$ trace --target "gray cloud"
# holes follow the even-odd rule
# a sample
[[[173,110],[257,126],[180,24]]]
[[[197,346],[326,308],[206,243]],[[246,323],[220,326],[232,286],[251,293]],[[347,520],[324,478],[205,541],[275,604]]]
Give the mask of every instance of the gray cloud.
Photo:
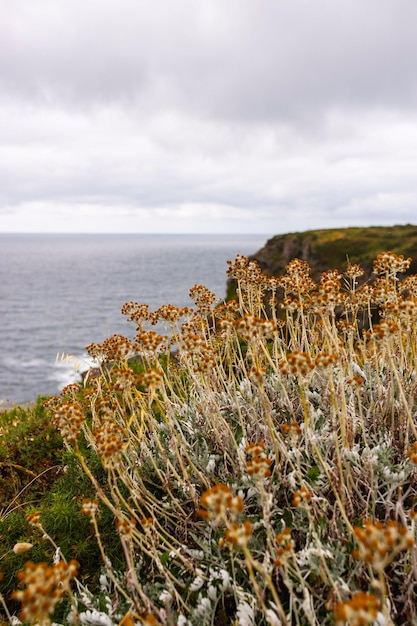
[[[24,222],[29,227],[67,228],[73,215],[94,229],[99,221],[108,229],[236,229],[261,232],[338,224],[413,221],[417,197],[416,167],[417,163],[417,41],[414,30],[417,19],[416,0],[315,0],[215,0],[196,2],[189,0],[118,0],[117,4],[93,0],[36,0],[0,0],[0,173],[0,229],[13,230]]]
[[[121,0],[116,3],[40,0],[35,3],[17,0],[12,4],[3,2],[0,30],[0,51],[5,62],[0,77],[3,89],[20,97],[31,97],[73,107],[120,101],[150,110],[176,107],[209,117],[263,121],[306,118],[312,122],[326,110],[345,106],[412,107],[416,105],[417,92],[415,24],[417,20],[417,6],[414,0],[369,0],[365,3],[358,0],[317,0],[313,6],[309,0],[273,1],[236,0],[226,3],[220,0],[198,3],[185,0],[173,0],[168,6],[160,0]]]

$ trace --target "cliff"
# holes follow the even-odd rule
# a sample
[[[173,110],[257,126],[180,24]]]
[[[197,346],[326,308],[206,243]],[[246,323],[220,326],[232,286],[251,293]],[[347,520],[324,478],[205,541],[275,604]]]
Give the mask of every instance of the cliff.
[[[284,273],[286,265],[294,258],[299,258],[308,262],[312,269],[312,277],[317,281],[320,277],[321,273],[329,269],[338,269],[342,271],[346,268],[347,258],[352,264],[358,263],[365,269],[368,279],[372,272],[373,262],[379,253],[389,251],[413,259],[408,273],[417,273],[417,226],[411,225],[403,225],[390,227],[358,227],[335,229],[315,230],[278,235],[267,241],[264,247],[250,257],[257,261],[264,272],[268,275],[278,276]]]

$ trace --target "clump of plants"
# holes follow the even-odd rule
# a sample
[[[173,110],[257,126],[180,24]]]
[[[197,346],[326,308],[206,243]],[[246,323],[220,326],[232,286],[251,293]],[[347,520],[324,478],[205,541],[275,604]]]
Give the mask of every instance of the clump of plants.
[[[373,284],[361,284],[362,268],[350,263],[344,272],[327,270],[316,285],[307,263],[295,258],[281,277],[267,278],[256,264],[241,256],[229,263],[228,276],[237,282],[237,300],[222,303],[204,286],[194,286],[190,293],[195,307],[182,310],[168,304],[151,313],[146,305],[130,301],[121,310],[135,330],[131,339],[117,335],[87,348],[99,368],[83,384],[70,386],[45,403],[51,419],[89,483],[89,493],[79,493],[77,505],[101,554],[101,573],[94,586],[82,579],[82,571],[70,549],[63,551],[57,536],[52,537],[41,513],[31,511],[28,523],[55,549],[50,563],[25,563],[13,599],[21,605],[20,620],[30,623],[95,624],[160,624],[166,626],[243,625],[301,626],[312,625],[417,624],[417,559],[416,536],[417,500],[417,275],[400,280],[411,261],[388,251],[376,257]],[[119,556],[109,545],[108,525],[119,540]],[[13,550],[24,554],[32,548],[21,541]],[[132,365],[133,354],[140,359],[140,367]],[[3,608],[13,620],[4,597]]]

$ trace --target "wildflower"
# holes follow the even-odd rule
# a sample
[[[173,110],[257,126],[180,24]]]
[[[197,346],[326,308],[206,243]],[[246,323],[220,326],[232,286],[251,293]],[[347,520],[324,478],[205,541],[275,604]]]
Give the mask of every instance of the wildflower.
[[[374,622],[378,616],[378,612],[381,607],[380,600],[373,594],[359,591],[354,594],[350,600],[343,602],[339,602],[334,609],[334,618],[336,626],[340,625],[344,626],[348,622],[349,626],[365,626]]]
[[[258,476],[264,478],[271,476],[271,471],[270,467],[273,462],[271,459],[264,457],[254,457],[246,462],[247,470],[248,474]]]
[[[271,476],[271,471],[270,467],[274,461],[268,458],[264,450],[265,444],[266,443],[262,442],[249,444],[245,449],[246,453],[251,457],[246,463],[248,475],[254,475],[263,478]]]
[[[417,442],[415,443],[414,443],[411,449],[407,451],[407,455],[408,455],[410,459],[413,464],[417,465]]]
[[[290,554],[292,554],[294,549],[295,543],[291,535],[291,531],[289,528],[285,527],[282,532],[275,536],[278,544],[278,548],[276,550],[276,558],[274,564],[279,567],[285,565]]]
[[[347,268],[345,273],[349,278],[354,279],[363,276],[365,272],[363,268],[361,268],[359,264],[354,264],[348,263]]]
[[[378,274],[383,274],[397,281],[396,274],[405,272],[409,267],[412,260],[411,258],[405,259],[404,255],[397,255],[389,251],[378,254],[377,259],[373,262],[374,268],[373,273]]]
[[[88,355],[95,361],[102,361],[106,360],[106,351],[102,344],[99,344],[94,342],[90,344],[85,348]]]
[[[132,345],[129,339],[118,334],[115,334],[111,337],[106,339],[103,343],[103,347],[106,354],[107,360],[112,361],[119,361],[126,360],[132,352]]]
[[[293,259],[286,267],[286,273],[279,281],[280,286],[284,289],[286,294],[292,294],[300,296],[302,294],[306,294],[314,289],[316,285],[310,276],[311,268],[309,264],[306,261],[298,259]]]
[[[78,383],[70,383],[63,388],[61,392],[61,396],[70,396],[74,397],[77,393],[79,393],[81,389],[81,385]]]
[[[304,486],[299,489],[301,490],[296,491],[293,495],[292,505],[296,507],[300,507],[304,505],[308,505],[308,504],[312,498],[312,495]]]
[[[155,521],[153,517],[149,517],[145,518],[145,517],[139,520],[142,527],[145,531],[151,529],[154,525],[154,523]]]
[[[111,419],[108,419],[101,428],[94,431],[94,435],[96,439],[97,452],[102,459],[104,467],[107,467],[118,464],[120,453],[124,446],[123,440],[124,434],[122,428]]]
[[[203,493],[200,500],[200,504],[202,508],[198,511],[198,515],[204,519],[214,520],[215,522],[227,519],[227,515],[234,517],[238,516],[244,509],[243,499],[239,496],[233,496],[230,487],[223,484],[218,484],[209,490]]]
[[[120,535],[125,538],[130,536],[136,525],[136,521],[133,519],[128,520],[122,519],[117,522],[117,529]]]
[[[189,295],[196,305],[201,313],[209,313],[213,306],[217,296],[206,287],[202,285],[194,285],[190,290]]]
[[[141,374],[139,378],[141,384],[146,388],[151,391],[155,390],[161,386],[163,378],[163,373],[155,368],[150,368]]]
[[[311,358],[307,353],[298,351],[294,351],[294,352],[287,354],[286,360],[282,360],[279,362],[279,366],[282,373],[286,375],[289,374],[295,375],[296,374],[300,374],[304,377],[308,372],[314,368],[314,364]]]
[[[370,564],[375,570],[380,571],[384,569],[401,551],[411,549],[414,545],[414,540],[408,529],[404,526],[399,525],[396,521],[390,520],[385,524],[381,522],[373,522],[370,520],[365,520],[363,527],[354,527],[354,534],[360,548],[353,551],[353,557],[364,561]]]
[[[238,335],[248,340],[255,337],[261,337],[270,335],[274,330],[274,323],[270,320],[256,317],[250,314],[246,314],[235,321],[234,324]]]
[[[248,375],[249,379],[256,384],[260,386],[262,385],[266,372],[266,368],[260,367],[253,367],[249,370]]]
[[[82,423],[84,422],[85,418],[81,405],[76,401],[65,401],[58,407],[56,409],[53,418],[54,423],[55,423],[60,431],[62,438],[69,443],[73,443],[77,441],[80,435]]]
[[[417,275],[414,274],[407,277],[402,281],[401,286],[403,291],[407,292],[410,296],[414,298],[417,297]]]
[[[325,368],[329,366],[338,360],[338,356],[339,355],[326,352],[322,352],[322,353],[317,355],[314,360],[315,365],[318,367]]]
[[[148,304],[139,304],[133,301],[129,301],[123,305],[121,311],[122,315],[129,316],[127,321],[135,321],[139,327],[144,321],[148,321],[150,317],[149,308]]]
[[[23,590],[19,590],[14,592],[12,597],[21,602],[23,606],[20,616],[20,620],[31,623],[36,623],[45,619],[52,613],[56,605],[70,588],[70,580],[77,575],[78,562],[74,561],[67,563],[60,561],[51,567],[45,563],[35,564],[31,562],[26,563],[24,571],[20,571],[17,576],[21,583],[27,587]]]
[[[98,501],[97,499],[91,500],[85,497],[82,501],[82,507],[80,512],[85,515],[92,517],[97,513],[98,509]]]
[[[233,278],[240,282],[244,286],[251,284],[255,285],[260,279],[262,274],[259,266],[256,261],[251,261],[245,256],[238,254],[233,262],[230,260],[226,261],[229,266],[227,273],[229,278]]]
[[[289,425],[284,423],[281,427],[282,432],[288,435],[292,441],[296,440],[302,433],[302,430],[297,421],[292,421]]]
[[[241,525],[235,523],[231,524],[226,530],[224,540],[219,542],[222,547],[225,542],[231,543],[236,546],[242,547],[246,546],[252,535],[252,525],[250,521],[246,521]]]
[[[138,385],[140,380],[139,376],[131,369],[117,369],[112,372],[112,389],[116,391],[120,391],[128,389],[134,387]]]
[[[134,339],[133,349],[138,352],[153,352],[155,353],[159,351],[168,338],[166,335],[161,335],[153,331],[148,331],[140,330],[136,335]]]
[[[169,322],[174,323],[178,321],[178,320],[191,311],[188,307],[178,308],[173,305],[169,304],[167,305],[163,305],[155,311],[155,315],[159,318]]]
[[[382,340],[388,336],[398,333],[399,327],[397,323],[389,321],[384,320],[379,324],[375,324],[372,331],[366,331],[364,335],[366,339],[372,338],[376,340]]]
[[[197,372],[209,372],[216,365],[216,361],[214,351],[211,347],[207,346],[200,349],[198,356],[198,363],[194,369]]]
[[[365,381],[366,380],[362,377],[358,375],[355,375],[351,378],[347,379],[346,383],[348,384],[355,385],[358,387],[360,387]]]
[[[317,311],[328,310],[333,310],[335,307],[344,303],[348,297],[346,293],[341,292],[341,279],[343,276],[336,270],[329,270],[321,275],[319,291],[314,294],[314,307]]]
[[[35,526],[39,524],[40,516],[40,511],[36,511],[32,513],[31,513],[27,516],[27,520],[30,525]]]

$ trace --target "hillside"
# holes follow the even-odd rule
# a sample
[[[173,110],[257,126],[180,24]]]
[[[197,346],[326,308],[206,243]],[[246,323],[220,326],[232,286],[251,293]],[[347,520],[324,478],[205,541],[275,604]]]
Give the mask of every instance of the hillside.
[[[380,252],[390,251],[396,254],[402,254],[406,257],[412,257],[413,261],[410,267],[409,273],[417,273],[417,225],[399,225],[391,227],[354,227],[350,228],[315,230],[277,235],[267,241],[264,247],[250,257],[257,261],[265,274],[272,275],[280,275],[285,271],[285,267],[293,258],[299,258],[307,261],[312,268],[312,275],[315,280],[319,279],[321,273],[329,269],[345,269],[347,257],[352,264],[359,263],[366,271],[367,278],[371,274],[373,261]]]

